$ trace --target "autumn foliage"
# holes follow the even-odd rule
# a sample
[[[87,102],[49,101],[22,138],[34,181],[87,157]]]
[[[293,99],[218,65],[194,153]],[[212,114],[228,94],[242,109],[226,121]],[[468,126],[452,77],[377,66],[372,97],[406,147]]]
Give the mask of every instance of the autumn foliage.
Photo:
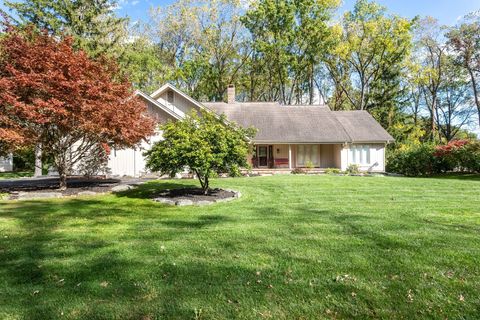
[[[128,79],[122,76],[115,62],[107,59],[91,60],[84,51],[75,51],[72,46],[72,39],[67,37],[58,39],[30,28],[20,30],[14,27],[8,26],[5,34],[0,40],[0,143],[10,149],[41,144],[45,153],[52,157],[59,173],[63,180],[71,169],[93,145],[106,145],[118,148],[134,146],[153,132],[154,122],[146,114],[146,106],[133,96],[134,92]]]

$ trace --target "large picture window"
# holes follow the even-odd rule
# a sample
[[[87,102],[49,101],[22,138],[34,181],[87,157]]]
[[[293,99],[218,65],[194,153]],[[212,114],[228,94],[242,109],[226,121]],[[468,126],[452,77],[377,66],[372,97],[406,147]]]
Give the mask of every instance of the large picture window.
[[[356,164],[366,165],[370,164],[370,147],[367,145],[353,145],[351,146],[350,147],[350,161],[351,163]]]
[[[320,163],[319,154],[319,146],[317,145],[298,145],[297,148],[297,166],[304,167],[310,165],[312,165],[316,167],[319,167]]]

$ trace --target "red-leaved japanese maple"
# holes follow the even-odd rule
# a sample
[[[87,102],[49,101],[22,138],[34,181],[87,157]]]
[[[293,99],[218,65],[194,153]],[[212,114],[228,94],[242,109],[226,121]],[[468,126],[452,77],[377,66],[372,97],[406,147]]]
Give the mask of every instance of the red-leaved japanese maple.
[[[93,145],[110,145],[119,148],[133,147],[145,138],[153,133],[154,121],[146,115],[146,106],[140,101],[133,97],[133,89],[128,79],[122,76],[115,62],[109,59],[91,60],[84,51],[76,51],[72,46],[72,38],[56,38],[46,33],[40,33],[31,28],[21,30],[15,27],[7,26],[5,33],[0,39],[0,144],[6,145],[13,149],[23,146],[30,146],[41,144],[44,152],[51,156],[60,177],[60,189],[66,189],[66,177]]]

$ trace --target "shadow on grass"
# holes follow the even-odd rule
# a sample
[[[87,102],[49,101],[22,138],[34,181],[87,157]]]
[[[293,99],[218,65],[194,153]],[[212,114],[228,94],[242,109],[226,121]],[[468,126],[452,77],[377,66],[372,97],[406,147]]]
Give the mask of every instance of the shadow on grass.
[[[359,318],[372,306],[357,305],[371,303],[376,309],[391,308],[390,303],[397,303],[396,290],[379,290],[377,294],[390,297],[383,300],[366,291],[377,290],[387,274],[422,274],[423,268],[432,266],[435,255],[442,256],[441,247],[430,246],[422,247],[422,239],[409,237],[408,233],[390,233],[398,228],[367,214],[344,214],[321,208],[312,208],[312,204],[258,206],[254,203],[246,205],[236,214],[240,223],[217,234],[216,230],[206,231],[211,227],[234,221],[235,215],[219,214],[220,210],[209,209],[209,214],[167,206],[142,200],[163,189],[190,187],[189,182],[177,183],[159,181],[145,184],[136,189],[108,197],[62,201],[30,201],[10,203],[0,209],[0,218],[14,222],[19,229],[0,239],[0,281],[4,287],[0,292],[1,310],[11,318],[44,319],[61,318],[61,312],[65,312],[65,318],[84,319],[151,319],[155,318],[180,319],[194,318],[202,309],[207,318],[261,318],[262,314],[252,313],[269,308],[287,312],[292,318],[313,317],[336,305],[340,318]],[[335,282],[335,276],[344,273],[359,274],[359,284],[366,279],[378,281],[363,290],[366,296],[353,301],[350,293],[359,289],[354,282]],[[159,241],[179,241],[186,238],[191,241],[167,255],[158,247]],[[416,285],[417,278],[411,277],[399,283],[403,295]],[[428,240],[440,239],[442,232],[433,228]],[[291,267],[298,272],[298,279],[287,271]],[[414,266],[410,263],[415,256],[421,257]],[[261,276],[257,275],[258,265],[263,266]],[[227,259],[235,253],[239,253],[240,258]],[[317,238],[318,231],[328,233]],[[436,252],[428,257],[427,250]],[[300,309],[310,307],[306,313]],[[108,233],[98,233],[110,228]]]
[[[480,181],[480,174],[468,173],[447,173],[445,174],[441,174],[430,176],[423,177],[419,177],[419,178],[426,179],[444,179],[455,180],[476,181]]]
[[[187,227],[190,233],[229,220],[221,215],[202,215],[171,220],[168,207],[148,202],[125,200],[118,202],[106,199],[71,199],[67,201],[26,201],[10,203],[0,209],[0,219],[15,220],[19,229],[0,240],[0,280],[8,290],[0,292],[1,314],[30,319],[47,319],[60,318],[61,312],[70,309],[73,313],[65,316],[72,318],[93,319],[108,318],[124,318],[139,319],[148,316],[149,304],[144,297],[151,294],[153,299],[161,299],[164,307],[159,313],[178,318],[191,318],[194,314],[193,309],[186,309],[182,301],[195,298],[205,287],[200,278],[220,284],[215,290],[217,294],[222,294],[221,275],[232,272],[225,266],[216,271],[208,264],[194,264],[177,268],[163,262],[161,254],[148,246],[149,240],[158,242],[158,234],[167,239],[183,237]],[[148,256],[157,260],[153,266],[150,262],[132,257],[119,250],[118,242],[123,240],[136,242],[141,241],[143,247],[147,246],[152,251]],[[108,235],[105,239],[95,231],[113,227],[130,225],[133,229],[128,234]],[[148,229],[136,229],[139,220],[152,221],[156,226],[146,225]],[[72,225],[78,220],[82,222],[77,226],[87,229],[77,233]],[[150,277],[154,279],[155,285],[138,283]],[[161,183],[162,188],[184,187],[184,185],[167,184]],[[253,272],[234,269],[243,277]],[[147,194],[152,186],[147,186],[140,195]],[[178,296],[179,284],[186,295]],[[158,225],[165,225],[168,229],[158,229]],[[134,220],[124,220],[130,216]],[[72,228],[66,231],[62,228]]]
[[[146,199],[154,197],[155,195],[164,190],[169,189],[192,188],[198,187],[190,181],[184,183],[170,182],[166,182],[159,180],[157,181],[153,181],[140,185],[134,189],[116,193],[114,194],[118,197],[136,198],[141,199]]]

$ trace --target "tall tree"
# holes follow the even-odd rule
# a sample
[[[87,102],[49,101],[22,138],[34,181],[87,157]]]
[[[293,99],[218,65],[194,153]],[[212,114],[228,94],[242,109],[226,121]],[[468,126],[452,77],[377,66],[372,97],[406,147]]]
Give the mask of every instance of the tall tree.
[[[447,57],[445,44],[442,40],[442,29],[437,20],[431,17],[426,17],[420,21],[416,36],[417,58],[421,66],[422,90],[426,105],[430,113],[430,135],[432,139],[437,138],[437,121],[438,95],[444,79],[444,70]]]
[[[239,73],[248,56],[244,42],[245,31],[238,19],[242,9],[240,0],[216,0],[212,1],[200,0],[180,0],[167,7],[159,7],[152,10],[150,39],[158,45],[160,57],[166,66],[170,66],[169,79],[198,99],[217,100],[223,100],[228,84],[235,83],[239,77]]]
[[[456,62],[467,70],[473,92],[475,104],[477,108],[478,120],[480,126],[480,17],[476,14],[470,14],[465,17],[463,22],[451,29],[447,34],[450,46],[456,54]]]
[[[443,80],[441,83],[438,94],[437,110],[436,118],[439,131],[447,141],[454,139],[459,132],[466,126],[472,124],[472,116],[475,112],[472,90],[469,83],[467,72],[459,65],[453,62],[453,57],[449,56],[446,60],[443,73]]]
[[[16,14],[13,15],[18,17],[18,23],[23,24],[33,24],[41,30],[46,30],[52,34],[59,35],[63,34],[73,36],[75,47],[85,50],[91,56],[96,57],[103,54],[110,54],[118,57],[121,53],[121,43],[126,35],[125,31],[127,19],[117,17],[113,10],[118,0],[32,0],[10,1],[6,0],[5,5]]]
[[[339,36],[337,48],[327,60],[327,65],[335,82],[343,92],[354,109],[363,110],[372,107],[385,104],[387,97],[389,105],[393,105],[400,89],[398,84],[401,71],[410,53],[413,21],[396,16],[387,15],[386,8],[366,0],[358,0],[353,10],[344,14],[341,31],[335,34]],[[349,68],[342,67],[344,71],[348,71],[352,73],[347,77],[337,70],[340,64]]]
[[[24,31],[9,27],[5,37],[0,38],[0,144],[8,144],[11,149],[26,146],[42,145],[44,154],[51,157],[60,176],[60,188],[66,188],[66,178],[76,164],[95,146],[104,146],[111,145],[118,148],[134,146],[153,132],[153,121],[145,115],[146,111],[145,105],[136,99],[132,98],[133,92],[130,82],[120,74],[118,67],[112,60],[95,61],[90,59],[84,51],[74,51],[71,38],[59,39],[44,33],[35,32],[31,27]]]
[[[158,47],[149,41],[149,39],[140,35],[134,37],[133,41],[123,44],[124,52],[119,62],[122,69],[128,76],[136,88],[148,92],[152,92],[164,84],[167,79],[168,69],[166,65],[162,61],[158,53]]]
[[[272,75],[268,79],[276,81],[274,90],[278,93],[278,100],[285,104],[300,103],[313,103],[313,98],[315,86],[315,74],[319,63],[332,46],[331,29],[328,22],[333,14],[334,9],[340,4],[338,0],[289,0],[285,1],[267,0],[260,0],[252,3],[242,20],[251,33],[255,58],[263,60],[266,67],[262,70]]]

